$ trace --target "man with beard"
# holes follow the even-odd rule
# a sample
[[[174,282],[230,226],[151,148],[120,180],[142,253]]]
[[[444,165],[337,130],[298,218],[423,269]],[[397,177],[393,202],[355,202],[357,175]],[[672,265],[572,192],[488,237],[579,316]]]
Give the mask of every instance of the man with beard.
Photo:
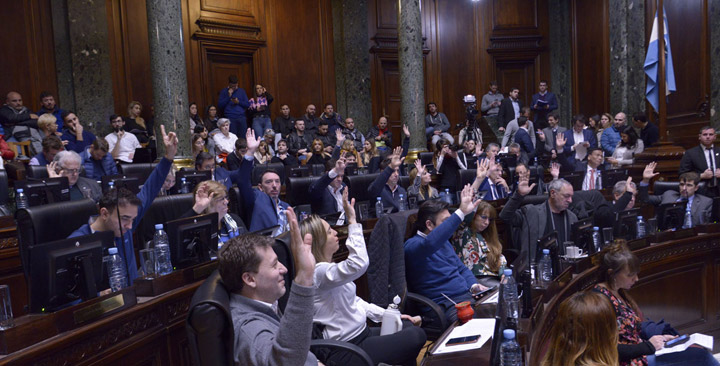
[[[306,108],[306,112],[301,118],[305,123],[305,131],[311,135],[311,136],[315,134],[320,123],[320,119],[315,116],[316,108],[313,104],[309,104]]]
[[[66,150],[71,150],[80,153],[96,139],[95,135],[87,131],[86,132],[75,113],[71,111],[67,111],[63,114],[62,118],[67,128],[66,129],[61,137],[61,140],[69,142],[65,145]]]
[[[104,137],[107,142],[113,159],[128,163],[132,163],[134,154],[136,149],[141,147],[140,143],[135,135],[131,133],[127,133],[122,129],[125,123],[122,117],[117,115],[112,115],[110,118],[111,126],[114,132],[110,133]]]
[[[43,91],[40,95],[40,99],[42,107],[37,113],[38,116],[41,116],[42,114],[49,113],[55,116],[58,130],[61,131],[63,130],[63,125],[62,114],[65,112],[57,106],[55,100],[54,95],[47,91]]]

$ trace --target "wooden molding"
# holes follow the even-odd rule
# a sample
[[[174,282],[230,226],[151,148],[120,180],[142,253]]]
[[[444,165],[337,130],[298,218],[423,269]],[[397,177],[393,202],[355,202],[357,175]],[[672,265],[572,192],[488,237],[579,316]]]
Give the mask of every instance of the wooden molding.
[[[238,38],[261,39],[261,31],[260,27],[240,24],[236,22],[211,18],[201,17],[195,21],[202,33],[234,37]]]
[[[492,53],[497,52],[500,50],[505,51],[513,50],[511,51],[535,49],[539,52],[543,50],[543,47],[541,46],[542,36],[538,35],[526,35],[524,36],[496,36],[490,37],[490,47],[487,52]]]

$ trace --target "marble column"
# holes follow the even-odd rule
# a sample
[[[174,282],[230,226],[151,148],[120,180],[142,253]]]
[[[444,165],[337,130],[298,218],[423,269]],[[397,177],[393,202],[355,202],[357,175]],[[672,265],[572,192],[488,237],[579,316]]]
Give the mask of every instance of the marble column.
[[[106,2],[94,0],[67,0],[67,19],[70,57],[67,63],[67,58],[56,61],[60,67],[64,67],[63,74],[67,78],[68,65],[72,71],[72,83],[70,87],[72,91],[75,107],[75,111],[84,128],[98,135],[103,135],[109,131],[109,116],[114,113],[114,104],[109,49]],[[63,83],[64,79],[58,78],[58,84]],[[65,43],[61,43],[60,47],[67,47]],[[61,89],[66,94],[68,89]],[[61,106],[67,109],[66,105]]]
[[[182,22],[181,2],[176,0],[147,0],[147,10],[150,56],[155,117],[155,133],[158,138],[158,156],[164,155],[164,147],[161,141],[160,125],[164,125],[166,132],[175,131],[179,137],[189,136],[188,101],[188,92]],[[190,138],[179,138],[178,156],[191,156]]]
[[[560,121],[566,127],[570,127],[570,120],[572,113],[572,60],[571,47],[567,46],[572,44],[571,31],[570,0],[550,0],[548,6],[550,26],[549,34],[551,66],[551,75],[549,88],[556,96],[558,100],[558,107],[557,111],[560,115]]]
[[[56,101],[64,110],[76,110],[73,83],[73,79],[68,21],[68,15],[67,2],[64,0],[51,0],[51,14],[52,20],[55,61],[58,89],[56,97]]]
[[[333,24],[333,36],[335,53],[336,109],[343,117],[352,117],[357,128],[363,131],[368,131],[372,125],[372,110],[370,88],[370,72],[368,44],[368,11],[367,0],[332,0]]]
[[[720,109],[720,0],[710,0],[709,5],[710,44],[711,70],[711,99],[710,118],[712,126],[717,129],[720,128],[720,115],[717,113]]]
[[[424,115],[424,85],[423,62],[423,46],[420,0],[399,0],[398,19],[398,62],[400,77],[401,111],[401,122],[407,124],[411,133],[410,146],[410,151],[426,151],[426,145]]]
[[[609,8],[611,12],[609,19],[610,67],[610,113],[614,114],[621,111],[625,112],[629,116],[636,113],[645,111],[645,80],[643,68],[646,50],[645,39],[645,0],[609,0]]]

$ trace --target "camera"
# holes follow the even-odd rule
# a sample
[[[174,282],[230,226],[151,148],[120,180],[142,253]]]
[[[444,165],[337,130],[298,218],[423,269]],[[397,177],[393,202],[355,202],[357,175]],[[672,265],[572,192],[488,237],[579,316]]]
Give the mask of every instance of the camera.
[[[456,152],[460,150],[461,148],[460,146],[456,144],[453,144],[449,146],[449,149],[452,151]]]
[[[473,95],[467,95],[463,97],[463,103],[465,104],[466,112],[466,119],[469,121],[474,121],[479,112],[477,109],[476,102],[476,97]]]

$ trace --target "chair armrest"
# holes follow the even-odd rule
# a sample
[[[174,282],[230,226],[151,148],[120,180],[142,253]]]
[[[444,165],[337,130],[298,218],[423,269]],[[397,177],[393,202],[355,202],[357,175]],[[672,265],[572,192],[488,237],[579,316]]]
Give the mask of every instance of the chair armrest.
[[[429,307],[434,314],[435,314],[434,318],[438,319],[439,323],[440,333],[441,333],[448,328],[447,321],[445,317],[445,312],[441,309],[439,305],[432,300],[424,296],[415,293],[407,292],[406,297],[406,301],[410,301],[416,303]],[[426,323],[424,318],[423,321],[423,328],[425,328]]]
[[[365,365],[370,366],[374,366],[373,362],[369,355],[360,347],[351,343],[342,341],[335,340],[321,339],[312,339],[310,346],[311,352],[313,349],[324,348],[329,348],[349,352],[354,355],[361,360]]]

